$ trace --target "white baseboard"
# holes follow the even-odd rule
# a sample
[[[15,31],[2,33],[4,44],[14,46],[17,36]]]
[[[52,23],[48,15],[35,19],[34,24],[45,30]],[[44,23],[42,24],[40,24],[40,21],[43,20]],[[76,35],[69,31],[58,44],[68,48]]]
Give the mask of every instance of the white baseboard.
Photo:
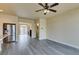
[[[79,46],[69,44],[69,43],[62,42],[55,40],[47,39],[55,42],[56,42],[69,46],[74,48],[79,49]]]

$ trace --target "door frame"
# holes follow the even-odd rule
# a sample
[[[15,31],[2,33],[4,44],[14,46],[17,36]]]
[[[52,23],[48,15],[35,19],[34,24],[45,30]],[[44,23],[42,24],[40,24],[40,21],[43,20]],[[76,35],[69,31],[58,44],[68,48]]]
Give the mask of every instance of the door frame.
[[[5,29],[4,25],[11,25],[15,25],[15,42],[16,40],[16,24],[14,23],[3,23],[3,36],[5,34],[4,31],[4,27]],[[12,28],[11,29],[12,32],[10,33],[13,33]],[[11,26],[11,27],[12,27],[13,26]]]

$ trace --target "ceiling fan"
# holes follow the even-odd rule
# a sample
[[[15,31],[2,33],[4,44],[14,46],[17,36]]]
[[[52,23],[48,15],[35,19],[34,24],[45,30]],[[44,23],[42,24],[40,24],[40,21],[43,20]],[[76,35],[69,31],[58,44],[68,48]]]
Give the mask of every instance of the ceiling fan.
[[[37,4],[43,7],[43,9],[36,10],[35,12],[44,11],[44,15],[46,15],[49,11],[54,12],[56,12],[56,10],[52,9],[51,8],[56,6],[60,4],[59,3],[55,3],[49,6],[48,3],[42,4],[43,3],[39,3]]]

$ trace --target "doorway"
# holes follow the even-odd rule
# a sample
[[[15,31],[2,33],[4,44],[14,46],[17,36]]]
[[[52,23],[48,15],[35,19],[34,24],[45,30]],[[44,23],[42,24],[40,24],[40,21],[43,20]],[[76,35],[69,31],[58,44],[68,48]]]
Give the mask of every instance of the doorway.
[[[3,41],[4,43],[9,42],[15,42],[16,40],[16,24],[8,23],[4,23],[3,26],[3,35],[9,35],[7,37],[3,39]]]
[[[27,43],[29,41],[28,30],[28,25],[26,24],[20,24],[20,28],[19,26],[20,30],[19,34],[20,32],[19,39],[19,43],[22,45],[24,45],[26,41]]]
[[[20,25],[20,35],[27,35],[28,33],[27,29],[27,25]]]

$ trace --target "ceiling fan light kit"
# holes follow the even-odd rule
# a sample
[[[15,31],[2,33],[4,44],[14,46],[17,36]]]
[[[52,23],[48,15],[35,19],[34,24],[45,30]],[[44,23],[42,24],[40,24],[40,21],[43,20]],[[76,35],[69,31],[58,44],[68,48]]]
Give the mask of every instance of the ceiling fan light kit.
[[[50,12],[50,11],[46,9],[42,12],[44,12],[44,16],[45,15]]]
[[[50,11],[46,9],[45,8],[44,13],[49,13]]]
[[[36,11],[36,12],[43,11],[44,12],[44,16],[45,15],[51,11],[51,12],[55,12],[57,11],[53,9],[49,9],[55,6],[59,5],[59,3],[55,3],[49,6],[48,3],[42,4],[43,3],[38,3],[39,5],[43,7],[43,9],[37,10]]]

